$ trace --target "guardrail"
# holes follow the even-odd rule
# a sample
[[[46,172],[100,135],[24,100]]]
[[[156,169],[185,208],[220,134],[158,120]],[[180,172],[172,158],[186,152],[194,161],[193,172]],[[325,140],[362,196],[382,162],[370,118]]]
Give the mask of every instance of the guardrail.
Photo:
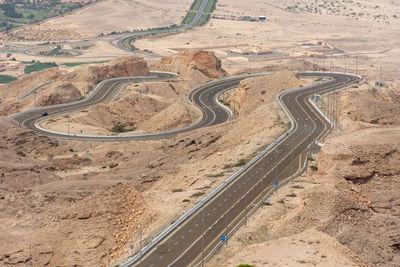
[[[171,75],[175,78],[180,78],[179,74],[169,72],[157,71],[152,71],[149,73],[154,75],[146,76],[142,76],[122,77],[112,78],[104,80],[97,84],[94,90],[92,90],[90,94],[84,99],[62,104],[51,105],[47,106],[39,107],[33,109],[29,109],[10,115],[9,118],[13,118],[17,116],[18,115],[33,111],[43,111],[50,108],[59,107],[61,108],[67,106],[79,103],[84,103],[90,100],[93,95],[99,90],[104,83],[111,81],[125,80],[142,79],[153,79],[157,78],[156,73]]]
[[[312,85],[285,90],[279,93],[275,98],[279,105],[291,122],[291,126],[289,130],[284,133],[279,137],[264,150],[219,186],[207,196],[199,202],[159,235],[152,242],[145,246],[142,250],[120,266],[123,267],[128,267],[135,263],[139,258],[140,256],[145,254],[155,246],[159,242],[178,228],[185,220],[196,212],[205,204],[241,175],[251,166],[262,157],[264,156],[293,131],[295,127],[295,123],[291,114],[286,107],[281,101],[280,97],[285,94],[304,89],[330,83],[331,81],[327,81],[319,82]],[[272,72],[267,72],[269,73],[253,74],[237,76],[226,79],[220,79],[208,82],[193,89],[191,92],[200,87],[210,83],[225,80],[232,80],[239,77],[250,77],[266,75]],[[320,72],[306,71],[304,72],[296,72],[300,75],[303,73],[328,74],[333,72]],[[361,79],[361,76],[352,74],[347,74],[350,75],[355,76]],[[345,74],[347,73],[335,72],[332,74]]]
[[[31,94],[35,92],[42,87],[49,84],[54,82],[56,80],[49,80],[51,81],[47,81],[39,85],[28,91],[24,93],[19,96],[18,95],[18,100],[20,100]]]

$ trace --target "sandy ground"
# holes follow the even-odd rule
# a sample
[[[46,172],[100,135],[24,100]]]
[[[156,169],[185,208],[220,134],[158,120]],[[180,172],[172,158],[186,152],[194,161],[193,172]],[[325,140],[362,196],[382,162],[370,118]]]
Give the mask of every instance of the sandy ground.
[[[194,48],[208,46],[225,46],[213,49],[228,73],[253,71],[291,69],[291,62],[286,56],[313,55],[306,64],[299,57],[293,60],[294,69],[319,69],[324,67],[339,70],[357,71],[369,78],[368,82],[340,93],[340,129],[327,141],[316,164],[318,172],[300,178],[272,197],[272,206],[266,207],[249,220],[249,228],[241,229],[231,240],[229,250],[224,249],[210,261],[209,266],[235,266],[240,263],[259,265],[316,266],[348,266],[365,264],[371,266],[399,266],[398,211],[398,133],[399,87],[398,76],[399,4],[388,0],[380,1],[378,8],[375,1],[366,0],[329,3],[317,7],[313,1],[268,1],[252,0],[248,2],[219,0],[214,18],[205,26],[178,35],[137,41],[138,48],[152,50],[163,55],[176,54],[171,48]],[[11,266],[25,266],[27,262],[27,247],[24,243],[27,237],[33,244],[34,266],[55,265],[61,263],[66,255],[75,255],[68,264],[106,265],[123,255],[129,255],[129,243],[138,247],[138,221],[142,221],[146,242],[202,198],[194,195],[208,193],[238,168],[230,167],[243,158],[248,159],[287,128],[285,123],[277,123],[283,116],[272,102],[265,101],[265,105],[256,110],[251,107],[243,108],[234,122],[189,133],[168,141],[136,142],[125,144],[99,144],[62,141],[56,144],[51,140],[39,140],[7,122],[2,122],[2,166],[1,189],[2,239],[9,240],[6,247],[0,247],[0,261]],[[245,43],[270,47],[275,53],[265,58],[258,56],[250,59],[228,53],[229,47]],[[239,16],[253,16],[266,15],[267,22],[253,22],[241,21]],[[245,84],[227,99],[242,104]],[[383,66],[383,79],[388,83],[388,87],[377,87],[373,84],[379,77],[380,66]],[[259,121],[266,113],[269,118],[265,125],[249,128],[247,121]],[[98,57],[112,46],[103,43],[93,55]],[[186,70],[179,64],[163,64],[166,70]],[[50,75],[35,74],[28,78],[38,83]],[[310,45],[311,40],[327,41],[328,46]],[[15,105],[2,109],[4,114],[19,108]],[[130,22],[120,22],[123,29],[131,26]],[[83,248],[81,254],[76,253],[71,247]],[[333,53],[332,65],[330,55],[332,46],[338,49]],[[16,86],[11,89],[13,96],[20,87]],[[11,99],[8,92],[1,90],[2,95]],[[198,75],[195,82],[200,82],[205,77]],[[94,207],[90,205],[95,199],[99,201]],[[182,85],[182,92],[190,88]],[[275,202],[284,198],[284,204]],[[345,51],[346,60],[339,50]],[[273,96],[279,89],[274,86]],[[247,86],[257,81],[247,81]],[[32,105],[32,97],[26,105]],[[134,212],[130,213],[131,207],[136,207]],[[124,200],[131,197],[128,205]],[[189,204],[181,200],[190,199]],[[259,83],[272,83],[268,80]],[[50,74],[59,77],[59,73]]]
[[[399,127],[398,114],[400,107],[398,82],[388,82],[386,86],[380,87],[369,81],[365,81],[358,85],[352,86],[338,94],[338,102],[339,128],[334,130],[333,135],[327,138],[320,154],[314,155],[310,165],[315,166],[318,171],[310,169],[308,174],[304,174],[279,190],[271,198],[272,205],[264,207],[249,219],[248,227],[242,227],[229,242],[229,248],[223,247],[205,266],[236,266],[240,264],[250,264],[257,266],[397,266],[400,261],[396,247],[398,243],[398,225],[399,221],[398,204],[399,196],[397,186],[400,177],[398,168],[399,152]],[[323,96],[324,111],[327,111],[328,96]]]
[[[165,37],[161,39],[145,39],[137,41],[136,45],[142,49],[146,48],[164,55],[174,52],[167,48],[192,48],[208,46],[229,45],[234,46],[245,42],[251,45],[262,45],[270,48],[276,53],[273,57],[278,57],[283,54],[287,56],[293,55],[306,54],[319,49],[319,47],[302,46],[310,40],[319,40],[328,42],[332,46],[345,52],[347,56],[346,63],[346,69],[355,72],[356,66],[355,56],[358,56],[357,69],[361,73],[374,80],[379,74],[379,67],[383,65],[384,79],[393,79],[398,73],[397,63],[396,59],[399,53],[397,40],[399,33],[398,29],[400,21],[397,16],[400,7],[392,1],[381,1],[378,8],[375,1],[339,2],[322,4],[326,8],[316,7],[323,14],[305,9],[287,9],[288,6],[317,6],[313,1],[266,1],[253,0],[245,2],[237,0],[231,1],[222,0],[217,3],[217,8],[213,15],[217,17],[234,16],[235,19],[212,19],[206,26],[177,35]],[[240,56],[233,56],[228,53],[229,48],[221,49],[211,49],[217,51],[224,64],[231,65],[232,69],[226,66],[229,72],[235,71],[239,68],[247,68],[249,64],[247,58]],[[333,53],[333,69],[344,69],[345,62],[343,54]],[[269,63],[271,56],[251,58],[250,67],[258,67]],[[248,16],[257,17],[261,15],[267,16],[267,22],[250,22],[235,20],[241,16]],[[325,59],[310,58],[321,66],[330,67],[330,51],[327,51]],[[325,14],[332,8],[338,11],[333,14]],[[278,63],[283,60],[275,60],[274,63]],[[357,13],[353,16],[347,13]]]
[[[310,175],[304,174],[291,182],[280,189],[270,197],[271,206],[265,206],[260,209],[253,215],[249,217],[248,225],[240,228],[228,242],[228,247],[224,246],[220,250],[205,266],[237,267],[240,264],[250,264],[256,266],[358,266],[354,261],[354,256],[346,247],[339,243],[336,239],[317,229],[308,229],[294,233],[280,233],[276,230],[276,226],[284,222],[286,216],[295,212],[302,203],[302,199],[309,193],[317,190],[321,186],[316,178]]]
[[[27,247],[24,240],[29,239],[33,246],[34,265],[81,264],[100,265],[104,266],[130,253],[129,243],[138,247],[138,220],[142,223],[146,243],[179,216],[231,175],[239,167],[232,167],[241,159],[249,160],[288,128],[287,121],[272,99],[279,91],[302,84],[291,72],[273,76],[247,80],[225,100],[239,103],[236,120],[218,126],[201,129],[165,141],[133,142],[120,144],[54,141],[44,138],[42,147],[35,145],[34,135],[3,118],[3,149],[12,151],[2,161],[1,171],[4,175],[1,180],[2,229],[0,234],[3,240],[11,240],[6,247],[0,247],[0,262],[12,266],[23,266],[27,261]],[[227,74],[220,68],[220,62],[206,53],[187,53],[163,60],[156,66],[165,70],[179,71],[184,78],[174,85],[175,90],[165,91],[164,85],[148,86],[150,94],[161,98],[173,95],[185,95],[195,84]],[[65,74],[69,77],[78,77],[91,72],[78,70]],[[256,99],[242,95],[260,95]],[[54,71],[62,81],[64,76]],[[21,205],[33,201],[33,206]],[[79,254],[74,253],[76,247],[80,248]],[[152,127],[159,125],[156,118]],[[262,117],[265,124],[257,123]],[[261,84],[270,84],[266,89]],[[58,93],[67,94],[67,89]],[[248,121],[254,122],[250,128]],[[128,197],[128,202],[120,203]],[[26,175],[29,179],[21,180]],[[114,198],[115,193],[121,197]]]
[[[62,39],[64,33],[64,39],[73,39],[77,37],[81,37],[95,36],[102,33],[106,34],[115,31],[131,31],[135,29],[142,29],[162,27],[180,23],[184,17],[192,2],[189,0],[181,0],[177,1],[165,0],[155,2],[151,2],[142,0],[106,0],[94,4],[67,15],[54,19],[48,20],[35,26],[25,28],[24,30],[17,30],[16,33],[20,32],[26,36],[33,32],[38,36],[42,32],[50,36],[58,34],[57,40]]]

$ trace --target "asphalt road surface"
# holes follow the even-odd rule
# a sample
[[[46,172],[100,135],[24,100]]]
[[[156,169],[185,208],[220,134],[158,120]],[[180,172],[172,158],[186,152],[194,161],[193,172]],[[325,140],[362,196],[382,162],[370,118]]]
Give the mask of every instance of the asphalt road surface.
[[[122,85],[131,82],[142,82],[144,79],[148,81],[167,81],[178,77],[172,73],[156,72],[151,72],[150,76],[146,78],[141,77],[135,78],[133,77],[107,80],[99,86],[99,88],[90,96],[84,100],[66,104],[49,106],[25,111],[9,116],[28,128],[40,134],[55,138],[88,141],[115,142],[138,140],[145,140],[167,138],[173,137],[180,133],[190,131],[207,126],[220,124],[232,118],[229,110],[217,103],[216,98],[219,93],[238,84],[245,77],[235,77],[220,81],[214,81],[198,87],[193,90],[188,94],[188,98],[200,111],[202,115],[198,121],[192,125],[184,128],[155,133],[132,135],[127,134],[115,135],[94,135],[74,134],[52,131],[38,126],[40,121],[48,120],[63,116],[86,109],[90,106],[102,102],[107,102],[114,97]],[[48,116],[42,116],[43,112],[47,112]]]
[[[194,26],[199,22],[201,18],[204,13],[205,8],[210,0],[203,0],[200,5],[193,19],[190,23],[183,25],[172,30],[170,29],[145,32],[139,32],[132,34],[128,36],[124,36],[119,39],[116,46],[123,50],[127,50],[122,44],[124,40],[133,38],[134,37],[138,37],[149,36],[155,33],[156,33],[179,32],[193,27]],[[110,43],[114,44],[113,42]]]
[[[299,73],[299,76],[330,77],[330,81],[325,83],[288,92],[281,95],[280,99],[286,107],[295,123],[295,130],[268,153],[253,164],[243,173],[189,217],[173,231],[141,256],[142,266],[150,267],[155,266],[193,266],[197,264],[211,252],[220,242],[220,235],[226,235],[228,243],[234,229],[246,221],[248,212],[273,185],[276,180],[281,181],[297,171],[304,160],[308,151],[316,148],[315,143],[330,130],[330,123],[307,101],[312,94],[322,93],[341,88],[358,80],[357,76],[335,73],[321,73]],[[172,137],[179,133],[193,130],[202,127],[219,124],[231,119],[231,113],[216,102],[216,98],[218,94],[230,88],[237,86],[239,82],[250,75],[232,77],[207,83],[196,88],[189,93],[188,99],[201,110],[202,116],[198,122],[188,127],[167,132],[149,134],[145,135],[112,137],[108,136],[79,136],[49,132],[37,128],[35,122],[42,118],[42,112],[48,112],[48,119],[54,116],[64,116],[69,113],[84,109],[91,105],[110,100],[117,93],[122,83],[140,80],[144,78],[125,78],[105,81],[90,97],[83,101],[62,105],[62,113],[60,105],[39,108],[34,110],[18,113],[10,116],[35,132],[52,137],[96,141],[122,141],[156,139]],[[172,74],[152,72],[150,79],[158,81],[175,78]],[[136,257],[121,266],[140,266],[140,261]]]
[[[232,233],[236,227],[246,222],[248,212],[256,203],[258,204],[265,193],[274,186],[275,181],[281,181],[297,171],[304,160],[309,149],[315,149],[314,143],[330,130],[330,124],[309,102],[309,97],[316,93],[322,93],[337,89],[358,81],[357,77],[350,75],[330,73],[299,73],[300,76],[307,76],[328,77],[332,78],[330,82],[291,92],[285,93],[279,97],[289,111],[295,123],[295,130],[265,155],[248,168],[245,172],[232,182],[188,218],[178,227],[140,257],[135,257],[120,266],[144,266],[148,267],[169,266],[193,266],[200,265],[202,260],[209,255],[216,246],[221,244],[220,236],[225,235],[228,243]],[[230,87],[233,83],[228,82],[226,86]]]

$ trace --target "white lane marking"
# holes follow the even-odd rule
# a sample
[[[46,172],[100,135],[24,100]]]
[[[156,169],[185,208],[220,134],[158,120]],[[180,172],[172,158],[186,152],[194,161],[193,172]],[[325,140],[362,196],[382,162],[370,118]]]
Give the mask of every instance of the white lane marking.
[[[192,232],[192,229],[189,229],[188,233],[189,231],[189,233]]]
[[[198,227],[198,224],[196,224],[195,227]]]
[[[178,244],[177,240],[174,245],[176,246]]]

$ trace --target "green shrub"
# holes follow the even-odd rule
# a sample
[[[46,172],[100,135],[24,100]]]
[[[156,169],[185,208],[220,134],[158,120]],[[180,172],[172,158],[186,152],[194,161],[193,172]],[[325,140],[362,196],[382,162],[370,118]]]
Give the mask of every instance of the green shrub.
[[[187,203],[191,201],[188,199],[182,199],[184,200],[181,202]]]
[[[197,197],[201,196],[205,194],[205,192],[197,192],[193,194],[192,193],[191,197]]]
[[[9,75],[0,75],[0,84],[5,84],[16,80],[18,79],[14,77]]]
[[[173,193],[176,192],[181,192],[184,190],[180,188],[177,189],[173,189],[172,191]]]
[[[37,62],[31,65],[26,66],[24,72],[26,74],[33,73],[31,72],[40,71],[49,68],[57,67],[58,65],[54,62],[47,62],[43,63],[39,62]]]
[[[255,267],[255,266],[247,264],[241,264],[236,267]]]
[[[120,133],[125,131],[125,127],[121,124],[117,123],[119,124],[115,124],[112,128],[111,131],[114,132]]]
[[[109,163],[109,168],[114,168],[118,166],[118,163],[111,163],[110,165]]]
[[[318,170],[318,167],[313,165],[311,165],[310,168],[311,170],[316,171]]]
[[[247,162],[246,159],[240,159],[237,163],[232,166],[235,167],[240,167],[246,165]]]
[[[305,187],[298,185],[294,185],[290,188],[298,189],[302,189]]]

